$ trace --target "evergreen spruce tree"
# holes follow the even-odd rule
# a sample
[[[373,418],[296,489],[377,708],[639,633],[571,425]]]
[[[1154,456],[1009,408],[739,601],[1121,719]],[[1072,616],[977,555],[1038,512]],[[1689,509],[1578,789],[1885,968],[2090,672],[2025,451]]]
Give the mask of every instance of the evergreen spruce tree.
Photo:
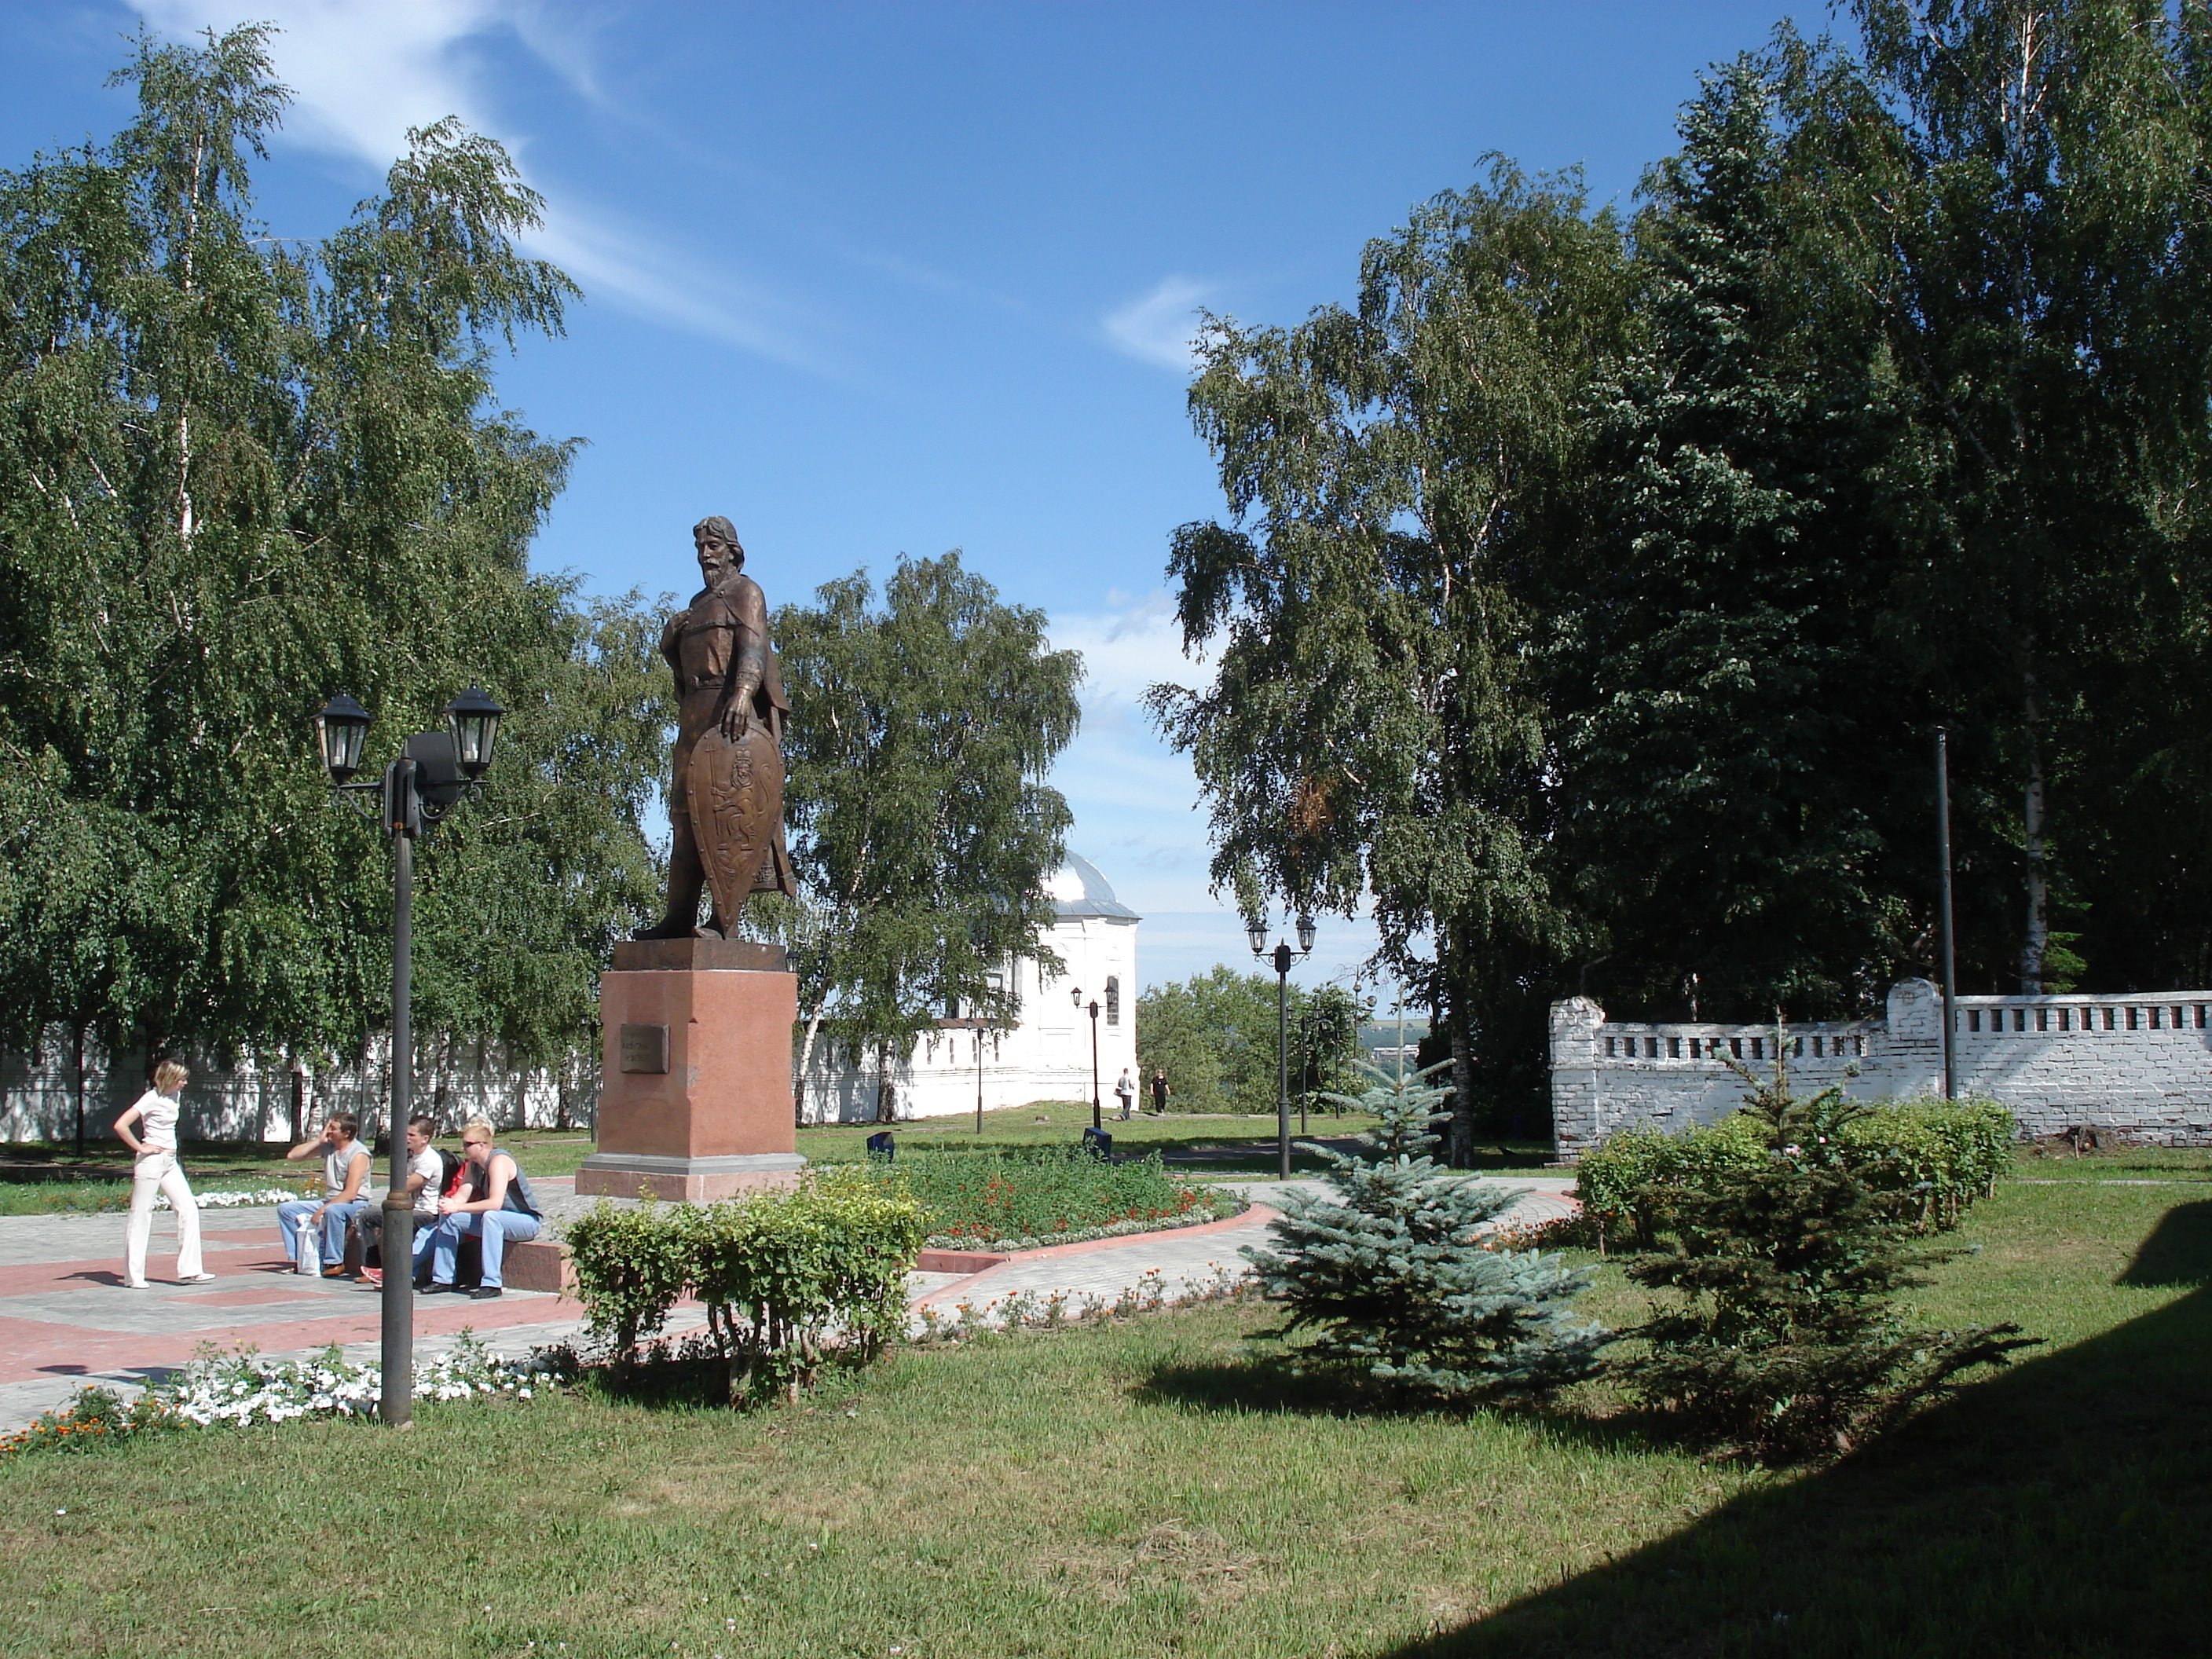
[[[1635,228],[1645,330],[1595,408],[1601,513],[1589,562],[1560,568],[1551,665],[1576,890],[1603,937],[1604,968],[1584,987],[1611,1006],[1674,1008],[1701,996],[1708,1018],[1756,1018],[1782,1000],[1808,1016],[1857,1015],[1912,956],[1914,932],[1928,921],[1918,842],[1930,809],[1923,772],[1898,761],[1920,749],[1930,714],[1875,623],[1899,556],[1876,514],[1876,480],[1898,425],[1860,284],[1807,203],[1826,201],[1836,161],[1794,143],[1773,64],[1747,58],[1716,70],[1681,118],[1682,150],[1652,170]]]
[[[1299,1366],[1359,1371],[1383,1383],[1450,1395],[1547,1389],[1583,1374],[1610,1333],[1572,1318],[1571,1301],[1588,1285],[1591,1270],[1567,1267],[1558,1255],[1488,1247],[1481,1231],[1511,1206],[1513,1195],[1437,1164],[1431,1154],[1448,1090],[1430,1080],[1449,1060],[1395,1083],[1370,1066],[1374,1084],[1358,1097],[1332,1097],[1381,1120],[1375,1132],[1362,1137],[1372,1157],[1307,1147],[1328,1158],[1334,1198],[1288,1192],[1271,1230],[1277,1249],[1247,1249],[1266,1295],[1287,1305],[1290,1319],[1273,1336],[1309,1330],[1318,1334],[1296,1353]]]
[[[1960,1253],[1914,1243],[1906,1212],[1912,1194],[1881,1191],[1863,1154],[1847,1146],[1842,1129],[1863,1111],[1834,1087],[1802,1100],[1792,1095],[1779,1043],[1772,1077],[1763,1083],[1736,1066],[1752,1087],[1742,1112],[1765,1122],[1772,1137],[1768,1163],[1758,1169],[1712,1171],[1702,1186],[1670,1193],[1672,1237],[1627,1268],[1636,1283],[1675,1291],[1680,1299],[1628,1334],[1646,1338],[1650,1348],[1618,1368],[1655,1404],[1674,1414],[1692,1440],[1783,1462],[1844,1453],[1913,1408],[1950,1389],[1959,1373],[1978,1365],[2003,1364],[2011,1350],[2037,1345],[2010,1323],[1948,1332],[1907,1325],[1894,1306],[1897,1292],[1924,1283],[1917,1270]]]

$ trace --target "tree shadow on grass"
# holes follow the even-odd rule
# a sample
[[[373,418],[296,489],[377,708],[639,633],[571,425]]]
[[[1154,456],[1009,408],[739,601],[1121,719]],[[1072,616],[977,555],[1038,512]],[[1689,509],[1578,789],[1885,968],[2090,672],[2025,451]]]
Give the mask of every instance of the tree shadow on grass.
[[[1443,1656],[1824,1656],[2136,1655],[2208,1650],[2203,1585],[2212,1524],[2212,1290],[2203,1289],[2079,1346],[2029,1360],[1974,1386],[1846,1463],[1738,1498],[1680,1532],[1492,1612],[1462,1628],[1390,1650],[1389,1659],[1443,1659]],[[2146,1240],[2124,1284],[2203,1285],[2212,1275],[2212,1204],[2179,1206]]]
[[[1218,1360],[1163,1364],[1130,1391],[1134,1401],[1192,1412],[1300,1415],[1335,1418],[1467,1419],[1485,1416],[1535,1423],[1559,1438],[1609,1449],[1649,1443],[1649,1425],[1628,1414],[1602,1419],[1540,1400],[1448,1400],[1404,1389],[1386,1389],[1339,1372],[1299,1371],[1285,1357],[1263,1351]]]
[[[1251,1413],[1325,1416],[1413,1413],[1403,1404],[1357,1388],[1345,1379],[1322,1373],[1300,1372],[1281,1356],[1255,1352],[1224,1359],[1159,1364],[1130,1392],[1134,1401],[1192,1412],[1233,1413]]]
[[[2175,1206],[2166,1212],[2117,1282],[2126,1285],[2148,1287],[2199,1287],[2212,1279],[2212,1200],[2197,1200]]]

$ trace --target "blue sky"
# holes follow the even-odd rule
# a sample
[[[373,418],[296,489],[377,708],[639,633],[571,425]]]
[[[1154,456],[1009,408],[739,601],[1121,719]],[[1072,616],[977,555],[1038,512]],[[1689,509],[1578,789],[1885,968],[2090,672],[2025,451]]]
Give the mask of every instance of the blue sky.
[[[454,113],[507,143],[550,206],[535,251],[562,264],[587,292],[563,340],[528,343],[501,371],[501,397],[543,432],[589,441],[533,557],[601,591],[692,589],[688,525],[713,511],[732,518],[773,604],[803,598],[828,578],[956,547],[1010,599],[1048,612],[1056,641],[1086,655],[1085,726],[1055,775],[1077,814],[1072,841],[1144,915],[1142,975],[1148,983],[1249,958],[1236,917],[1207,893],[1206,827],[1188,767],[1157,740],[1135,703],[1146,684],[1203,674],[1181,657],[1162,574],[1171,529],[1218,511],[1218,488],[1185,413],[1186,339],[1195,307],[1278,324],[1351,295],[1360,246],[1498,149],[1532,170],[1583,167],[1593,199],[1629,207],[1642,169],[1672,147],[1674,116],[1706,64],[1765,42],[1787,0],[1559,0],[1558,3],[584,4],[550,0],[0,2],[0,165],[118,126],[126,95],[100,85],[141,18],[167,34],[255,17],[278,22],[277,67],[300,96],[258,179],[265,219],[280,234],[320,235],[376,183],[407,126]],[[1305,980],[1349,975],[1373,943],[1365,921],[1327,918]]]

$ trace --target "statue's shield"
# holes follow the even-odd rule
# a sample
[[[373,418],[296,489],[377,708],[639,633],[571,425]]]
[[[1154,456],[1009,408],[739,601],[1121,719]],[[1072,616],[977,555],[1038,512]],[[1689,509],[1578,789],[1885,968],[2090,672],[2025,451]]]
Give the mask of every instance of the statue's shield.
[[[696,843],[713,896],[716,920],[725,929],[735,927],[748,893],[763,888],[763,866],[773,856],[780,832],[784,778],[780,748],[766,727],[756,720],[742,738],[732,744],[715,727],[702,734],[694,744],[688,778],[689,810]],[[771,878],[764,890],[777,890],[781,884]]]

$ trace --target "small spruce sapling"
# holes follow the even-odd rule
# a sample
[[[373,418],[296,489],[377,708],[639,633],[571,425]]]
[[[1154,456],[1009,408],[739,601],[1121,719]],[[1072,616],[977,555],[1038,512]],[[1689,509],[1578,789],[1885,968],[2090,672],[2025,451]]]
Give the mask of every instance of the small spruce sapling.
[[[1285,1305],[1290,1317],[1271,1337],[1310,1331],[1314,1338],[1294,1352],[1299,1368],[1359,1371],[1381,1382],[1449,1395],[1545,1390],[1586,1373],[1610,1333],[1571,1317],[1571,1301],[1589,1283],[1590,1270],[1566,1267],[1559,1255],[1486,1248],[1481,1230],[1512,1206],[1515,1195],[1433,1160],[1447,1089],[1430,1080],[1448,1061],[1395,1083],[1377,1068],[1362,1066],[1374,1081],[1358,1097],[1331,1096],[1333,1102],[1377,1116],[1377,1128],[1359,1138],[1372,1155],[1340,1153],[1308,1143],[1303,1148],[1328,1158],[1331,1197],[1288,1191],[1271,1229],[1273,1249],[1245,1249],[1266,1296]]]
[[[1917,1270],[1960,1253],[1915,1244],[1911,1237],[1917,1191],[1886,1190],[1881,1155],[1852,1145],[1844,1129],[1865,1111],[1835,1086],[1802,1099],[1790,1091],[1784,1035],[1778,1031],[1771,1078],[1763,1082],[1739,1062],[1729,1062],[1750,1086],[1741,1115],[1766,1125],[1768,1155],[1756,1168],[1710,1168],[1698,1179],[1648,1194],[1650,1209],[1668,1211],[1667,1237],[1627,1267],[1632,1280],[1679,1297],[1626,1335],[1645,1338],[1649,1352],[1621,1362],[1617,1369],[1698,1442],[1782,1462],[1845,1453],[1917,1406],[1950,1389],[1962,1370],[2005,1362],[2010,1351],[2037,1345],[2009,1323],[1948,1332],[1906,1325],[1894,1309],[1896,1293],[1924,1283]]]

